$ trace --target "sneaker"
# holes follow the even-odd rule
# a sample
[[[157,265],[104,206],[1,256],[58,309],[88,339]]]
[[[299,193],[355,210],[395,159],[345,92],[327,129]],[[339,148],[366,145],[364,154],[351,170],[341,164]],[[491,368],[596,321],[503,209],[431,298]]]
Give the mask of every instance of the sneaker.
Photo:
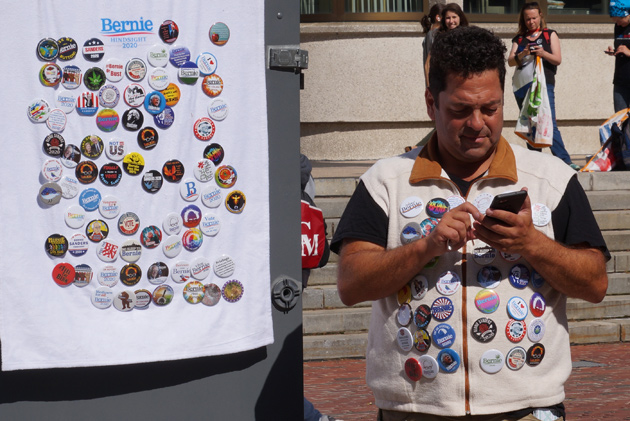
[[[322,414],[319,421],[342,421],[344,420],[337,419],[331,416],[323,415]]]
[[[569,164],[569,165],[572,169],[576,171],[580,171],[581,169],[581,167],[579,165],[573,163]]]

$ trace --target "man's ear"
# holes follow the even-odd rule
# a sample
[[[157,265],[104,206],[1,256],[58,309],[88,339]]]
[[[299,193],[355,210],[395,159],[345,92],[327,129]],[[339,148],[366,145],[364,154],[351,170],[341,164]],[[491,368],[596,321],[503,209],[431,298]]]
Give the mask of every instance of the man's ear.
[[[428,87],[425,90],[425,100],[427,108],[427,111],[428,115],[432,121],[435,121],[435,100]]]

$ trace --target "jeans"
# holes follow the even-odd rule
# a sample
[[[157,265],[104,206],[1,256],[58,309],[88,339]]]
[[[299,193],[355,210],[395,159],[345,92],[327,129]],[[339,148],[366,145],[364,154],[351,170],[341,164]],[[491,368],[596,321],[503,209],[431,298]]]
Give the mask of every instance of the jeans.
[[[617,85],[612,85],[614,86],[613,93],[613,98],[615,113],[622,110],[630,107],[630,87],[626,87]]]
[[[321,417],[321,413],[316,409],[312,403],[305,398],[304,399],[304,421],[319,421]]]
[[[561,134],[557,126],[556,118],[554,85],[548,84],[546,86],[552,115],[553,125],[553,140],[551,148],[550,148],[553,155],[559,158],[568,164],[572,163],[570,156],[565,148]],[[514,94],[519,110],[521,109],[527,92],[531,86],[531,82],[518,90]],[[534,150],[541,150],[532,147],[528,144],[528,148]]]

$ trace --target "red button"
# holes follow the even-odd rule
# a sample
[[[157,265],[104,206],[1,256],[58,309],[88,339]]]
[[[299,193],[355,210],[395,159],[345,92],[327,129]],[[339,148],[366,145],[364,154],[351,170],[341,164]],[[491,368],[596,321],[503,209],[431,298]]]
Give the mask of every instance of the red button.
[[[75,278],[75,270],[73,266],[69,263],[58,263],[53,270],[52,275],[54,282],[61,286],[66,286],[73,283]]]

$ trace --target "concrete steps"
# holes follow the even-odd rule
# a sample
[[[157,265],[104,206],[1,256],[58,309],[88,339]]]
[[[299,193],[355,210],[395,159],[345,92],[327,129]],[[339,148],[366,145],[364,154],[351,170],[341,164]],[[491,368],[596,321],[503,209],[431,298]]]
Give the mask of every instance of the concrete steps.
[[[580,173],[578,178],[587,195],[612,256],[607,265],[609,284],[607,295],[601,304],[593,304],[575,299],[568,299],[567,312],[571,342],[579,344],[605,342],[630,341],[630,172],[614,172],[610,173]],[[363,303],[350,307],[344,306],[339,299],[336,288],[336,276],[338,256],[331,254],[328,266],[312,271],[308,287],[303,293],[304,360],[364,357],[365,353],[371,308],[371,303]],[[316,203],[323,210],[328,227],[327,236],[331,238],[348,201],[358,182],[358,177],[370,166],[372,162],[348,162],[344,163],[312,163],[317,193]]]

